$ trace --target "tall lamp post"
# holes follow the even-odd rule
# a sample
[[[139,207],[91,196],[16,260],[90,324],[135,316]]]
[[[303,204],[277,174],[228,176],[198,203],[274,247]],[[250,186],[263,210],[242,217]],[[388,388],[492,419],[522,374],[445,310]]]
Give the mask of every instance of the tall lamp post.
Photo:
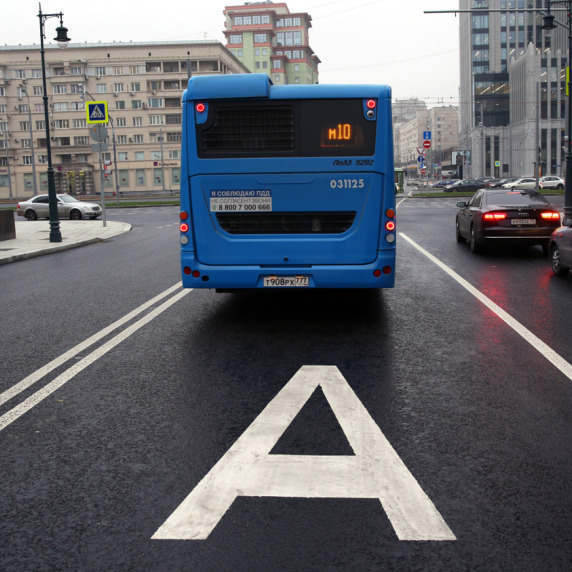
[[[547,13],[543,15],[543,22],[542,29],[549,33],[558,26],[557,24],[562,26],[568,30],[568,42],[567,65],[568,69],[567,78],[567,93],[568,99],[566,125],[566,132],[567,138],[565,156],[566,163],[565,180],[564,212],[563,225],[572,226],[572,122],[572,74],[570,74],[570,69],[572,53],[572,0],[547,0]],[[551,12],[552,5],[564,5],[566,8],[566,24],[562,23],[555,20],[555,16]]]
[[[19,84],[20,91],[25,94],[27,99],[28,105],[29,128],[30,134],[30,141],[31,157],[32,165],[33,187],[33,195],[36,196],[37,194],[37,182],[35,162],[35,156],[33,135],[33,131],[31,110],[29,94],[27,89],[23,84]]]
[[[55,17],[60,18],[60,26],[56,28],[57,36],[54,40],[60,43],[59,45],[65,47],[70,40],[67,36],[67,29],[63,25],[63,15],[61,12],[56,14],[46,14],[42,13],[40,3],[38,16],[40,23],[40,35],[41,59],[43,86],[43,99],[45,118],[46,145],[48,164],[47,174],[48,184],[49,208],[50,233],[49,238],[50,242],[62,242],[59,217],[57,207],[57,197],[55,185],[55,178],[51,155],[49,112],[45,63],[45,50],[44,46],[45,30],[45,21],[50,18]]]

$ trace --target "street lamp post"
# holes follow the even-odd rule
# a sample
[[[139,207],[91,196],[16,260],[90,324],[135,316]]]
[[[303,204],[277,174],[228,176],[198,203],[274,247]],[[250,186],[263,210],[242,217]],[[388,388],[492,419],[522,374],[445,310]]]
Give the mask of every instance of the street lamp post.
[[[32,166],[33,188],[33,195],[36,196],[37,194],[37,182],[35,160],[35,153],[33,135],[33,131],[31,110],[29,94],[27,88],[21,84],[19,84],[20,91],[25,94],[27,99],[28,105],[29,128],[30,134],[30,142],[31,156]]]
[[[45,35],[45,29],[44,25],[46,20],[52,17],[56,17],[60,19],[60,26],[56,28],[57,36],[54,40],[58,42],[60,46],[66,46],[70,40],[67,36],[67,29],[63,25],[63,15],[61,12],[56,14],[46,14],[42,13],[40,3],[38,16],[40,24],[40,31],[41,61],[43,85],[43,99],[45,119],[46,142],[46,146],[48,165],[47,173],[48,185],[50,230],[49,242],[62,242],[59,217],[57,207],[57,197],[55,185],[55,178],[51,155],[50,126],[46,74],[44,41]]]
[[[572,74],[567,73],[567,93],[568,99],[566,125],[566,132],[567,138],[565,156],[566,163],[565,180],[564,212],[563,225],[572,226],[572,118]],[[547,0],[547,12],[543,17],[543,24],[542,29],[549,33],[551,30],[555,29],[557,24],[567,28],[568,34],[568,42],[567,65],[569,71],[572,57],[572,0]],[[559,5],[557,4],[566,6],[566,24],[556,21],[554,16],[551,12],[552,5]]]

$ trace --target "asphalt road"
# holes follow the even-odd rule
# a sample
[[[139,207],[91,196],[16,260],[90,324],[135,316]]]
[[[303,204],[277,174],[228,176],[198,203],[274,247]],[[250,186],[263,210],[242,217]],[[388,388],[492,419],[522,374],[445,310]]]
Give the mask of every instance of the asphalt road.
[[[572,345],[568,341],[571,312],[572,279],[555,278],[539,247],[473,255],[454,239],[455,199],[402,199],[398,208],[398,261],[396,289],[380,292],[267,292],[239,295],[179,289],[177,209],[168,207],[110,211],[108,216],[133,224],[133,231],[108,242],[0,267],[2,297],[0,359],[0,570],[565,570],[572,559],[571,497]]]

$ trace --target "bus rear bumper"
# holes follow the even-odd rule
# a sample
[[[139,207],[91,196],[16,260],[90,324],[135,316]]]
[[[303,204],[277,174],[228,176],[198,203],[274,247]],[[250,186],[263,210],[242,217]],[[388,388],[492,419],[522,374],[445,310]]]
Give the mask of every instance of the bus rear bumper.
[[[305,287],[312,288],[393,288],[395,281],[395,251],[379,252],[376,262],[363,265],[322,265],[287,267],[264,267],[252,265],[222,266],[201,265],[195,258],[194,253],[181,253],[182,284],[184,288],[249,289],[257,289]]]

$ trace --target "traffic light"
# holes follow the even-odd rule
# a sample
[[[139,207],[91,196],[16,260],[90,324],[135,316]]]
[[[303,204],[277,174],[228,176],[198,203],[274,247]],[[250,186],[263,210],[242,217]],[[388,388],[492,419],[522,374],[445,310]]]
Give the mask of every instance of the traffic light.
[[[111,176],[112,171],[111,166],[112,168],[112,162],[110,161],[104,161],[104,175],[106,179],[107,179],[110,174]]]

